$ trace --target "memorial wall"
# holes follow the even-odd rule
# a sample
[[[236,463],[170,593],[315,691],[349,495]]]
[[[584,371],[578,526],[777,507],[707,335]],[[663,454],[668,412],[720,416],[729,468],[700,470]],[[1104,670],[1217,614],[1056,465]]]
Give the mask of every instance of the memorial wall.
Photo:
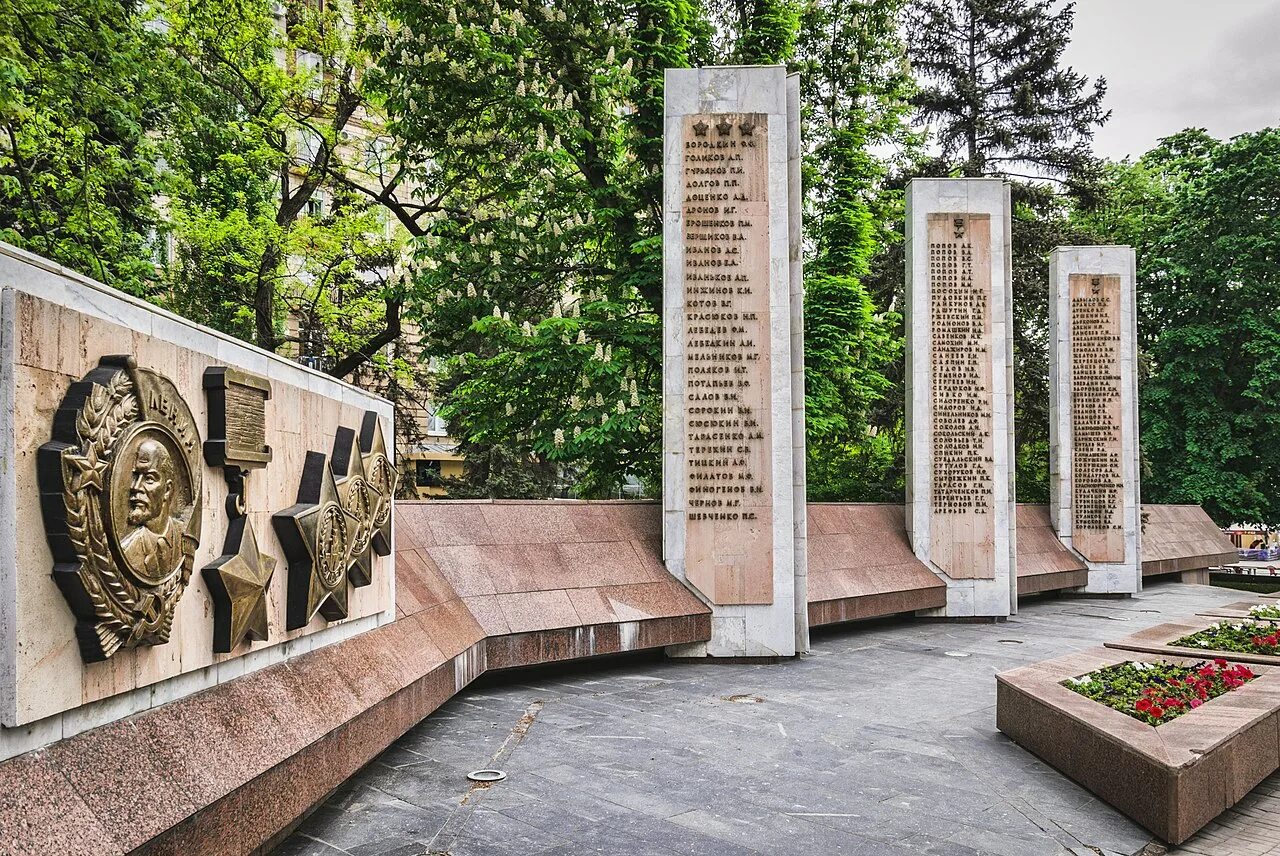
[[[702,650],[688,655],[765,656],[794,654],[804,613],[796,608],[797,551],[803,544],[803,524],[795,516],[796,497],[803,501],[803,478],[796,480],[796,459],[803,460],[803,420],[795,429],[792,394],[795,379],[803,390],[802,336],[793,336],[800,296],[791,279],[800,276],[791,245],[798,208],[788,186],[797,123],[790,122],[787,78],[781,66],[668,70],[666,80],[664,399],[664,550],[667,567],[713,606],[713,640]]]
[[[396,485],[390,403],[346,384],[218,334],[7,246],[0,259],[0,658],[0,759],[184,696],[393,619],[392,499]]]
[[[1141,588],[1136,360],[1135,254],[1128,247],[1058,248],[1050,261],[1051,513],[1057,535],[1083,559],[1089,568],[1088,592],[1133,593]]]
[[[1008,188],[1002,181],[990,179],[916,179],[908,187],[907,282],[907,525],[914,553],[947,583],[947,616],[1005,616],[1016,610],[1012,398],[1012,317]]]

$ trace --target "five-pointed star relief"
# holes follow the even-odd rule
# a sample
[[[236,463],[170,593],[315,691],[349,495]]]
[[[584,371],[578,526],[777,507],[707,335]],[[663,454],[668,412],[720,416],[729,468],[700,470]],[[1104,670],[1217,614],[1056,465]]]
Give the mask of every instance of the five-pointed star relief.
[[[305,627],[318,611],[331,621],[346,617],[348,610],[348,572],[358,521],[342,507],[332,472],[323,453],[307,452],[297,504],[273,516],[273,524],[289,562],[286,627],[291,630]]]
[[[393,504],[399,473],[391,462],[382,433],[380,420],[376,412],[368,411],[364,415],[360,435],[360,446],[366,478],[373,490],[374,505],[372,539],[372,546],[375,553],[382,556],[390,555],[392,547],[392,530]]]
[[[201,571],[214,601],[214,652],[229,653],[246,638],[264,642],[268,637],[267,590],[274,572],[276,561],[274,557],[259,552],[256,534],[248,517],[232,519],[224,546],[224,554]]]
[[[331,460],[331,468],[333,472],[340,501],[344,509],[357,519],[357,529],[352,546],[349,573],[352,584],[357,587],[369,585],[372,580],[372,542],[374,517],[380,497],[367,480],[357,436],[353,429],[340,427],[337,432]]]

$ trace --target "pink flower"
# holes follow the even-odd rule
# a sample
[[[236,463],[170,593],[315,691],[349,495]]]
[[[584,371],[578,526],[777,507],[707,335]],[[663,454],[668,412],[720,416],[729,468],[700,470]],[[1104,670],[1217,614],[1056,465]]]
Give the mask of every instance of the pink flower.
[[[1201,699],[1197,698],[1190,701],[1190,707],[1193,709],[1197,708],[1204,703]]]

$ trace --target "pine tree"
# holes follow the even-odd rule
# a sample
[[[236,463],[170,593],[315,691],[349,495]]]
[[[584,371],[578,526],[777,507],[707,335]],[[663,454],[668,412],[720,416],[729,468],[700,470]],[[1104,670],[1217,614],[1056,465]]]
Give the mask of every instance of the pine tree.
[[[1100,168],[1091,151],[1092,134],[1110,115],[1104,107],[1105,79],[1092,80],[1061,63],[1074,23],[1074,2],[1056,9],[1054,0],[914,0],[906,17],[910,57],[922,87],[913,100],[919,120],[931,124],[939,153],[920,175],[1002,176],[1014,181],[1013,257],[1015,392],[1018,493],[1022,501],[1046,501],[1048,496],[1047,257],[1056,245],[1087,242],[1065,219],[1071,197],[1089,204],[1095,195]]]
[[[922,85],[914,100],[922,119],[933,124],[944,163],[957,165],[966,177],[997,175],[1062,181],[1074,189],[1082,189],[1094,167],[1090,144],[1094,129],[1110,116],[1103,106],[1105,79],[1093,81],[1062,64],[1062,55],[1069,44],[1074,20],[1074,2],[1055,12],[1052,0],[915,0],[907,16],[910,58]]]

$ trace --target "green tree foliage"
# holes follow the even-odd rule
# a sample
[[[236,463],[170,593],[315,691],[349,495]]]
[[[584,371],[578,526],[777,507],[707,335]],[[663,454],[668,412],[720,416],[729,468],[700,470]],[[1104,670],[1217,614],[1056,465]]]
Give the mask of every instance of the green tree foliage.
[[[943,162],[957,165],[964,176],[1000,175],[1059,179],[1082,189],[1095,164],[1089,145],[1094,129],[1110,115],[1104,110],[1105,80],[1093,81],[1062,64],[1062,56],[1070,41],[1075,3],[1067,3],[1055,12],[1053,0],[915,0],[907,21],[913,67],[922,84],[914,100],[923,119],[934,124]]]
[[[133,293],[146,294],[155,271],[149,238],[156,224],[157,142],[147,133],[164,122],[174,76],[159,50],[161,36],[146,27],[134,3],[117,0],[0,0],[0,238]]]
[[[361,75],[372,59],[363,46],[370,28],[377,24],[377,8],[360,0],[338,0],[324,4],[243,0],[224,4],[166,0],[160,11],[167,24],[168,46],[188,70],[183,108],[172,130],[171,210],[180,254],[171,274],[176,308],[274,351],[287,347],[304,357],[315,357],[336,376],[344,377],[379,358],[378,350],[398,338],[403,295],[388,272],[398,260],[398,250],[374,204],[337,181],[349,161],[364,161],[377,141],[376,119],[361,87]]]
[[[1270,129],[1220,142],[1195,129],[1170,137],[1136,164],[1114,167],[1114,193],[1090,224],[1137,246],[1140,263],[1140,340],[1148,355],[1150,375],[1142,387],[1141,417],[1145,463],[1144,500],[1201,503],[1218,523],[1247,522],[1275,525],[1280,519],[1280,322],[1276,309],[1280,298],[1280,130]]]
[[[1013,263],[1016,460],[1018,496],[1023,502],[1048,500],[1048,384],[1047,369],[1048,255],[1057,246],[1092,242],[1091,236],[1074,228],[1067,214],[1077,202],[1092,204],[1098,188],[1099,164],[1090,151],[1093,132],[1111,115],[1104,108],[1105,80],[1092,81],[1062,63],[1074,23],[1074,3],[1056,4],[1050,0],[913,0],[906,21],[911,61],[922,85],[914,100],[920,119],[932,125],[940,152],[935,160],[922,166],[918,175],[1001,176],[1013,180]]]
[[[706,0],[704,5],[709,19],[715,23],[717,36],[716,45],[719,61],[732,64],[776,64],[790,62],[794,56],[800,32],[801,16],[807,5],[797,0]]]
[[[805,163],[807,257],[805,283],[806,406],[809,496],[816,501],[879,500],[901,496],[901,409],[891,407],[889,418],[876,425],[876,411],[894,385],[885,373],[902,357],[901,316],[877,305],[863,283],[873,259],[899,238],[885,228],[901,201],[901,193],[885,189],[887,165],[870,151],[893,145],[907,151],[914,142],[906,127],[911,83],[895,24],[902,3],[885,0],[824,0],[807,6],[800,38],[797,63],[801,74]]]
[[[393,25],[379,48],[387,58],[376,81],[403,146],[398,161],[409,166],[362,188],[391,206],[413,235],[426,268],[416,281],[425,347],[446,362],[444,413],[471,460],[488,461],[493,446],[505,446],[506,459],[541,468],[547,460],[577,468],[584,495],[607,494],[630,472],[656,481],[661,425],[661,154],[663,69],[705,60],[711,34],[696,5],[685,0],[582,0],[552,5],[535,2],[421,4],[407,1],[393,4]]]

